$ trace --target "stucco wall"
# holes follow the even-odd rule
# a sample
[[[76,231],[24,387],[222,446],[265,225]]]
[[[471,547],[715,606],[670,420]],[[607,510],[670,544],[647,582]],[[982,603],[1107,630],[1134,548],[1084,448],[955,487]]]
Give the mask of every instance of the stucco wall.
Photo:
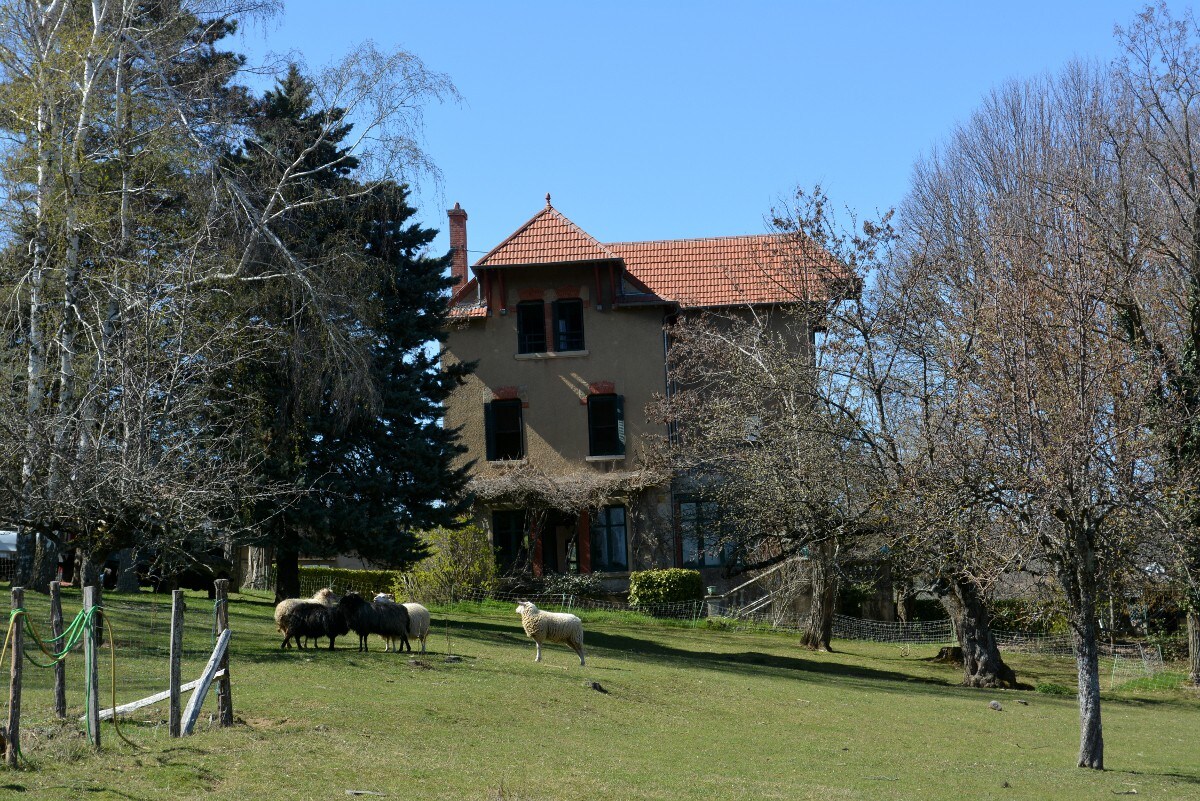
[[[593,269],[550,266],[510,269],[505,274],[509,313],[502,316],[495,307],[489,317],[453,324],[447,345],[447,360],[478,361],[478,368],[447,402],[446,425],[461,426],[462,442],[468,447],[467,459],[477,459],[476,473],[487,471],[484,419],[484,404],[514,390],[523,403],[526,460],[549,473],[589,469],[598,471],[635,469],[642,442],[647,435],[662,436],[665,428],[647,421],[645,409],[654,394],[664,391],[662,307],[596,310]],[[563,296],[582,298],[586,355],[517,355],[517,302],[534,298],[535,294],[548,303]],[[624,396],[626,455],[625,460],[588,462],[588,419],[586,401],[590,388],[605,382],[612,383],[611,391]]]

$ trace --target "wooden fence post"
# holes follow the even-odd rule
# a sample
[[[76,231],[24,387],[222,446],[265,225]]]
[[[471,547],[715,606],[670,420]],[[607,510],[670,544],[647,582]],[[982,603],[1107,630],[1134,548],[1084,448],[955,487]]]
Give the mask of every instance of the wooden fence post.
[[[7,724],[7,746],[5,756],[6,764],[10,767],[17,768],[20,734],[21,693],[22,670],[24,662],[23,643],[23,620],[9,617],[12,634],[10,645],[11,649],[11,666],[9,700],[9,712]],[[19,587],[13,587],[11,591],[12,610],[23,609],[24,589]]]
[[[54,697],[55,715],[60,719],[66,719],[66,681],[65,656],[54,663]],[[64,625],[61,598],[61,583],[53,580],[50,584],[50,629],[52,638],[59,638],[63,633]],[[55,639],[54,651],[62,651],[66,645],[64,641]]]
[[[180,737],[182,709],[181,700],[181,664],[185,602],[185,591],[176,589],[172,594],[171,633],[169,657],[170,661],[169,672],[169,737]]]
[[[85,632],[84,642],[85,670],[87,689],[87,722],[88,734],[95,748],[99,749],[101,745],[99,718],[99,698],[97,648],[99,637],[99,628],[102,624],[99,610],[91,618],[91,632]],[[92,585],[83,588],[83,607],[85,611],[98,607],[100,603],[99,587]]]
[[[218,684],[218,709],[219,725],[223,727],[232,726],[234,721],[229,670],[229,654],[227,648],[219,663],[220,678]],[[215,583],[215,591],[214,610],[216,617],[216,635],[219,636],[229,629],[228,602],[229,579],[217,579]]]
[[[217,666],[226,652],[231,634],[230,630],[226,630],[218,637],[214,650],[199,679],[187,706],[184,711],[182,730],[184,736],[192,734],[209,687],[217,673]]]

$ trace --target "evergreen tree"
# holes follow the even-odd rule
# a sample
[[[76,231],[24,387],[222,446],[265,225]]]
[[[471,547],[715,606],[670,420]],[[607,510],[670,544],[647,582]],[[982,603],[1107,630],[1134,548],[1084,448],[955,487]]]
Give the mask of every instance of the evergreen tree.
[[[278,186],[278,171],[291,167],[300,177],[287,183],[291,211],[281,227],[284,248],[264,246],[259,270],[270,275],[278,258],[295,258],[312,266],[302,278],[322,285],[321,304],[313,303],[314,293],[287,281],[250,298],[246,312],[266,320],[278,342],[279,359],[242,373],[260,400],[257,416],[264,451],[263,480],[290,485],[297,495],[259,503],[251,510],[260,535],[257,544],[273,547],[277,566],[276,593],[279,598],[299,595],[298,556],[353,552],[373,562],[402,566],[424,555],[412,529],[449,523],[460,510],[465,469],[450,467],[459,450],[454,433],[441,427],[439,406],[464,371],[440,372],[436,346],[443,338],[449,257],[431,258],[421,255],[437,232],[415,225],[406,187],[390,182],[356,182],[357,161],[343,145],[352,127],[341,123],[339,109],[314,109],[311,83],[293,66],[275,89],[264,94],[252,124],[254,135],[233,159],[251,185]],[[328,129],[317,147],[310,147],[315,129]]]

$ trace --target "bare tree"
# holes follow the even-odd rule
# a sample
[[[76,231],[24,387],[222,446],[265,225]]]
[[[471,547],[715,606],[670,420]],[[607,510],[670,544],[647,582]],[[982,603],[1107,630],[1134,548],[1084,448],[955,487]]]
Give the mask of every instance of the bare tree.
[[[1108,123],[1112,136],[1126,139],[1131,147],[1123,156],[1122,206],[1116,207],[1106,197],[1091,194],[1088,199],[1098,222],[1104,224],[1115,258],[1126,259],[1136,271],[1136,280],[1121,288],[1117,300],[1124,331],[1139,357],[1160,377],[1152,396],[1153,422],[1170,467],[1169,517],[1174,521],[1160,551],[1160,565],[1167,568],[1183,591],[1187,616],[1191,683],[1200,687],[1200,507],[1180,500],[1195,496],[1200,468],[1200,431],[1195,422],[1200,413],[1200,244],[1200,134],[1195,121],[1200,102],[1200,26],[1190,10],[1175,18],[1164,3],[1148,7],[1127,27],[1118,29],[1117,38],[1125,53],[1112,67],[1111,79],[1120,100],[1120,113]],[[1137,241],[1138,248],[1121,247]],[[1188,508],[1190,516],[1176,514]]]
[[[1100,711],[1097,618],[1101,587],[1120,573],[1132,552],[1123,514],[1151,490],[1157,464],[1144,403],[1153,388],[1152,372],[1144,368],[1118,326],[1117,299],[1134,278],[1131,258],[1114,258],[1110,228],[1097,224],[1091,197],[1122,198],[1121,158],[1127,143],[1110,127],[1114,98],[1098,70],[1077,64],[1058,78],[1010,85],[992,94],[969,123],[958,130],[947,147],[918,170],[912,195],[927,213],[913,220],[913,270],[923,275],[937,304],[937,324],[969,347],[941,354],[969,424],[989,445],[976,468],[990,484],[988,503],[1004,514],[1018,561],[1043,559],[1050,564],[1066,599],[1078,666],[1081,728],[1080,767],[1103,768],[1103,744]],[[1126,252],[1137,250],[1137,240],[1121,242]]]
[[[800,556],[807,558],[812,594],[809,622],[801,642],[814,649],[829,650],[837,588],[836,561],[844,540],[877,523],[873,499],[871,467],[844,416],[832,413],[821,401],[823,397],[846,397],[815,365],[810,334],[813,322],[809,308],[764,310],[751,308],[681,318],[670,331],[669,376],[674,392],[651,409],[653,415],[669,424],[674,432],[657,457],[675,471],[679,487],[713,504],[718,512],[720,535],[712,545],[718,549],[731,545],[740,570],[758,569]]]

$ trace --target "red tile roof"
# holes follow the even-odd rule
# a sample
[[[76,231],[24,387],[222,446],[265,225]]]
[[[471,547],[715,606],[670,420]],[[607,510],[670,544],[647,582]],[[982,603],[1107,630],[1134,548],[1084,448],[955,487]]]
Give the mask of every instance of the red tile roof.
[[[449,309],[448,316],[452,319],[487,317],[487,305],[479,295],[479,287],[477,278],[472,278],[451,291],[449,303]]]
[[[683,307],[786,303],[828,297],[830,281],[846,276],[845,269],[830,256],[806,241],[784,234],[638,242],[610,243],[606,246],[624,260],[627,271],[661,298],[679,303]]]
[[[535,264],[551,264],[615,259],[614,254],[551,206],[547,196],[547,205],[511,235],[477,262],[475,268]]]
[[[547,206],[476,263],[475,270],[520,265],[560,264],[604,260],[623,261],[627,278],[645,292],[638,297],[639,302],[674,302],[685,308],[753,304],[788,303],[827,297],[848,277],[845,267],[805,238],[792,234],[774,234],[601,244],[551,206],[547,196]],[[452,317],[486,316],[486,310],[466,295],[468,287],[478,286],[473,279],[454,296]]]

